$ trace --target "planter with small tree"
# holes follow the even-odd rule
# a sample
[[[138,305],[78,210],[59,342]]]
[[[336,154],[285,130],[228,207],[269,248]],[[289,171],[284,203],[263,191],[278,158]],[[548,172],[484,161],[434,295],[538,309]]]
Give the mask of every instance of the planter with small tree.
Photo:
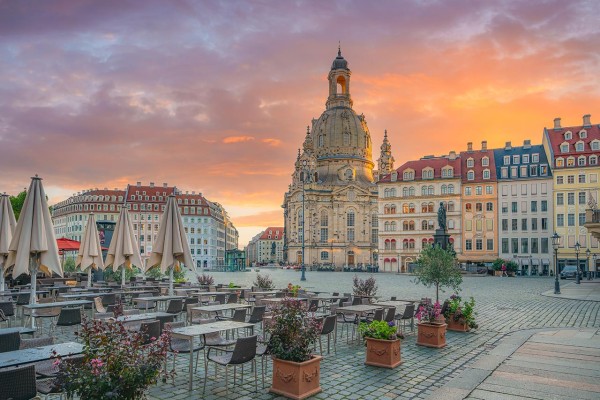
[[[401,344],[400,339],[404,339],[402,335],[397,333],[397,328],[393,322],[378,321],[376,320],[369,323],[361,323],[358,330],[365,340],[366,352],[366,357],[365,364],[378,367],[390,368],[394,368],[398,366],[402,363],[401,358]]]
[[[462,276],[460,271],[456,264],[455,253],[451,250],[444,250],[438,245],[433,246],[426,246],[421,252],[417,261],[417,267],[415,271],[416,279],[416,283],[420,283],[428,287],[436,286],[436,301],[433,305],[430,300],[422,303],[417,311],[416,317],[419,320],[417,344],[425,346],[438,348],[446,345],[445,335],[446,331],[446,326],[439,302],[439,291],[446,287],[452,288],[455,291],[459,291],[462,280]]]
[[[272,319],[266,330],[270,338],[268,344],[268,351],[272,355],[273,365],[272,386],[269,391],[293,399],[303,399],[321,392],[320,381],[320,364],[322,357],[313,355],[312,351],[321,331],[321,323],[309,312],[303,301],[288,298],[282,301],[281,306],[274,310]]]
[[[460,302],[462,301],[461,297],[455,294],[451,296],[448,302],[448,306],[446,310],[445,315],[447,325],[447,329],[452,331],[467,332],[471,329],[474,329],[478,327],[475,321],[475,313],[474,309],[475,305],[475,301],[472,296],[468,301]]]

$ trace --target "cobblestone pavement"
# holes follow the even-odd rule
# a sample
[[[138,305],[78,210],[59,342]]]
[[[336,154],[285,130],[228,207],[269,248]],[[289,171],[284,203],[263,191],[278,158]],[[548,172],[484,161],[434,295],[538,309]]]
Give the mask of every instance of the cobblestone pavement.
[[[415,345],[415,334],[409,332],[402,344],[402,365],[393,370],[364,366],[365,348],[357,342],[347,344],[345,336],[338,335],[337,352],[326,355],[321,364],[321,386],[324,391],[312,398],[317,399],[385,399],[424,398],[459,374],[482,355],[495,348],[505,335],[518,330],[549,327],[599,327],[600,302],[571,300],[542,296],[541,293],[553,287],[553,278],[533,278],[465,277],[461,294],[463,298],[473,296],[476,300],[477,318],[480,328],[472,333],[447,332],[447,347],[440,349],[430,349]],[[213,366],[210,367],[206,395],[202,394],[203,367],[199,366],[192,393],[187,391],[187,354],[177,357],[175,384],[161,383],[150,389],[148,399],[276,399],[281,398],[268,393],[271,375],[270,360],[265,363],[267,366],[265,388],[261,390],[259,362],[259,391],[254,393],[254,382],[248,366],[245,370],[243,385],[238,383],[233,387],[231,370],[229,393],[225,394],[223,368],[217,380],[213,380]],[[412,283],[412,277],[387,274],[376,274],[380,295],[386,299],[393,295],[403,299],[418,299],[425,296],[435,297],[434,291]],[[313,290],[351,292],[352,274],[344,273],[310,272],[305,286]],[[250,284],[255,273],[214,273],[216,281]],[[298,274],[293,271],[269,271],[277,286],[285,286],[287,282],[298,283]],[[448,297],[448,292],[440,297]]]

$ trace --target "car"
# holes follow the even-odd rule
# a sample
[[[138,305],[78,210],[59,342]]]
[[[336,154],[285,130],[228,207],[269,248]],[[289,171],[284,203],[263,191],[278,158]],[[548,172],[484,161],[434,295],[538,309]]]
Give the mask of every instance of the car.
[[[566,265],[562,270],[560,273],[560,278],[563,279],[570,279],[568,278],[574,279],[576,278],[577,270],[577,266],[573,265]],[[581,277],[581,270],[579,273],[580,279]]]

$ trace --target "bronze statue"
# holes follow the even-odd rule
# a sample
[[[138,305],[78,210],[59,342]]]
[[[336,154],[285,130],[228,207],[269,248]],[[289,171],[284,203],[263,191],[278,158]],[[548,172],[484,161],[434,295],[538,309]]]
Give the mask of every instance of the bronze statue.
[[[443,202],[440,202],[440,205],[438,211],[438,222],[440,230],[446,232],[447,228],[446,214],[446,210],[445,206]]]

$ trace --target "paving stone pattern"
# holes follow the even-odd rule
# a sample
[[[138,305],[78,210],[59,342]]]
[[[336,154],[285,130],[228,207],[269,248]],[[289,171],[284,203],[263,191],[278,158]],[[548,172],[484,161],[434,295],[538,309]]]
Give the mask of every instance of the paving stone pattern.
[[[467,277],[463,284],[462,297],[475,297],[479,329],[470,333],[447,332],[447,347],[440,349],[431,349],[415,345],[416,333],[408,333],[402,344],[402,365],[393,370],[364,366],[365,347],[357,342],[347,344],[345,335],[338,334],[337,352],[326,355],[321,364],[321,386],[324,391],[312,398],[317,399],[423,399],[459,375],[469,366],[496,347],[508,333],[525,329],[555,327],[586,327],[591,328],[599,326],[598,314],[600,302],[571,300],[542,296],[541,293],[553,287],[553,280],[549,278],[531,278]],[[215,382],[213,366],[210,367],[206,395],[202,394],[203,365],[195,375],[194,390],[189,392],[187,386],[188,355],[177,356],[175,384],[161,382],[148,392],[149,399],[271,399],[282,398],[268,393],[271,376],[271,361],[267,361],[265,388],[261,389],[259,361],[259,393],[254,392],[254,381],[249,365],[245,368],[244,383],[240,385],[238,369],[238,382],[233,386],[233,375],[230,369],[229,394],[225,393],[223,369]],[[413,277],[387,274],[375,274],[379,287],[378,293],[384,298],[396,296],[401,299],[416,299],[435,296],[435,291],[413,283]],[[351,292],[352,274],[319,272],[310,272],[305,286],[324,291]],[[233,282],[250,285],[255,273],[215,274],[217,282]],[[298,284],[297,273],[290,271],[268,271],[278,287],[287,285],[288,280]]]

